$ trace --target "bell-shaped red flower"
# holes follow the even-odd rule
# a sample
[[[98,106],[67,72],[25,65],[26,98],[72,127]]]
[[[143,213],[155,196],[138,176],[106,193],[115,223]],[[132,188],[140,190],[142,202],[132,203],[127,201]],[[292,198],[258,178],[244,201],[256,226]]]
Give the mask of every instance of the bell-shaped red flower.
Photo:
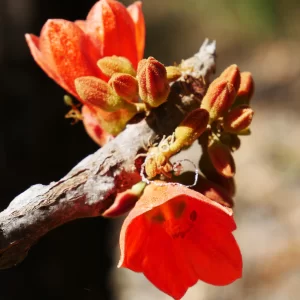
[[[159,186],[152,183],[146,187],[142,196],[125,220],[121,230],[120,241],[121,255],[119,267],[125,267],[137,272],[141,272],[158,288],[175,299],[181,299],[189,287],[193,286],[198,280],[215,285],[226,285],[241,277],[242,273],[242,259],[240,250],[232,233],[236,228],[231,209],[222,206],[199,193],[179,185],[167,185]]]
[[[145,27],[143,14],[141,8],[141,2],[136,2],[127,8],[117,1],[113,0],[100,0],[91,9],[85,21],[78,21],[72,22],[61,19],[52,19],[47,21],[41,30],[40,37],[30,34],[26,34],[26,39],[32,55],[40,67],[54,80],[63,88],[78,99],[84,104],[86,104],[79,96],[76,91],[74,81],[76,78],[86,76],[94,76],[106,80],[108,79],[101,72],[97,66],[97,62],[101,57],[115,55],[125,57],[131,61],[132,65],[136,68],[138,62],[143,56],[145,40]],[[95,119],[99,109],[88,104],[91,112],[90,117],[94,114]],[[106,137],[102,137],[101,140],[106,140]],[[88,123],[84,125],[88,128]]]

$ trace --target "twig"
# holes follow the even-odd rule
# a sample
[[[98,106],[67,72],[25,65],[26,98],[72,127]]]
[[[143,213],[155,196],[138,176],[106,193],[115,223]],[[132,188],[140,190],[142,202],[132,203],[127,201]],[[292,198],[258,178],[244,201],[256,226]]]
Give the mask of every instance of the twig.
[[[176,83],[172,85],[169,101],[152,112],[150,116],[138,123],[128,125],[124,131],[113,140],[93,154],[84,159],[63,178],[57,182],[53,182],[47,185],[36,184],[15,198],[5,210],[0,213],[0,269],[12,267],[22,261],[26,256],[31,246],[42,236],[56,227],[75,219],[80,218],[99,216],[113,201],[116,194],[124,190],[140,180],[140,176],[135,166],[135,159],[137,155],[150,140],[154,140],[157,135],[161,136],[170,134],[183,118],[185,114],[193,104],[192,93],[189,105],[182,102],[181,84]],[[187,75],[197,78],[204,77],[207,82],[215,69],[215,43],[206,40],[197,54],[182,63]],[[183,85],[185,79],[182,77]]]

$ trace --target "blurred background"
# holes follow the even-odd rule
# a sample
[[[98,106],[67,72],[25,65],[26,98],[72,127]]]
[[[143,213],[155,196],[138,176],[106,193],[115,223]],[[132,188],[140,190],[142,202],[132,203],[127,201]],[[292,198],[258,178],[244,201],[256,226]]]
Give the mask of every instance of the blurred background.
[[[213,287],[200,282],[188,291],[183,300],[238,300],[242,299],[299,300],[300,288],[300,136],[300,57],[300,3],[295,0],[217,0],[174,0],[170,1],[144,0],[143,4],[147,29],[146,56],[153,56],[168,65],[195,54],[205,37],[217,40],[217,74],[230,64],[237,63],[242,71],[252,71],[256,84],[256,92],[252,104],[256,112],[254,118],[251,137],[242,138],[242,147],[235,155],[237,167],[237,188],[235,215],[238,227],[235,235],[240,245],[244,259],[244,277],[227,287]],[[37,35],[48,18],[63,18],[69,20],[83,19],[95,1],[39,0],[0,0],[0,96],[1,100],[0,163],[0,209],[4,209],[13,198],[31,185],[37,183],[47,184],[64,176],[78,161],[99,148],[86,135],[81,124],[73,125],[63,117],[70,109],[63,104],[64,91],[43,73],[31,57],[24,38],[24,33],[33,33]],[[0,300],[10,300],[23,298],[36,299],[161,300],[170,298],[154,288],[142,275],[125,270],[116,269],[118,258],[118,237],[120,221],[108,221],[100,218],[76,221],[56,229],[43,238],[33,247],[25,261],[13,269],[0,271]],[[133,1],[121,1],[127,5]]]

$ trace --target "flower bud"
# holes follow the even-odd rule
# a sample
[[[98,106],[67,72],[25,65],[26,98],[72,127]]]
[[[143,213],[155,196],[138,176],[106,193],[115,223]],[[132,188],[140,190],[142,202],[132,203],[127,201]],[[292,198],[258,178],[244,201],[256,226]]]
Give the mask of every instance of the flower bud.
[[[169,82],[171,82],[175,81],[179,78],[180,78],[182,74],[180,68],[175,66],[167,66],[166,68],[167,74],[167,78]]]
[[[189,146],[206,130],[209,119],[209,113],[204,109],[199,108],[194,110],[189,113],[175,130],[175,142],[170,145],[170,149],[174,154],[181,150],[184,147]]]
[[[114,74],[113,74],[108,83],[113,89],[117,95],[128,101],[133,100],[138,94],[138,83],[136,79],[132,76],[128,74],[122,73],[116,73]]]
[[[166,101],[168,97],[170,90],[169,82],[168,82],[166,69],[163,64],[158,61],[152,57],[147,58],[149,59],[144,59],[139,62],[138,66],[137,75],[139,87],[139,93],[142,101],[152,107],[157,107]]]
[[[236,95],[235,87],[225,79],[218,78],[212,82],[209,87],[206,94],[203,99],[201,104],[201,108],[205,109],[209,112],[210,118],[210,122],[220,117],[227,112],[233,103]]]
[[[200,177],[196,185],[193,189],[202,194],[208,198],[222,205],[229,207],[233,207],[234,203],[233,204],[233,199],[229,196],[226,190],[217,184],[213,182],[202,177]]]
[[[234,177],[228,178],[221,176],[220,175],[217,181],[216,179],[216,183],[222,187],[227,193],[230,197],[233,197],[235,195],[236,191],[236,187]]]
[[[106,210],[102,213],[102,216],[107,217],[117,217],[122,215],[130,211],[138,200],[140,196],[141,196],[146,185],[144,182],[140,182],[136,184],[131,188],[121,193],[118,193],[112,205]]]
[[[98,78],[91,76],[84,77],[80,77],[75,80],[75,87],[78,94],[82,100],[86,102],[96,106],[108,112],[113,112],[121,108],[125,108],[130,105],[129,103],[124,100],[114,92],[112,88],[104,81]]]
[[[233,177],[235,173],[235,165],[234,160],[230,151],[228,147],[220,142],[215,140],[212,140],[208,146],[208,153],[212,163],[217,172],[221,175],[228,178]]]
[[[236,134],[232,134],[227,132],[223,132],[221,136],[220,137],[220,141],[224,144],[228,146],[232,152],[233,152],[239,149],[241,144],[241,142],[239,138]]]
[[[108,57],[104,57],[99,60],[98,60],[97,64],[100,69],[106,76],[110,77],[115,73],[125,73],[134,76],[136,75],[136,72],[131,63],[127,58],[119,56],[112,56]]]
[[[199,165],[201,171],[205,176],[208,179],[213,182],[217,184],[225,190],[229,197],[233,197],[235,193],[235,184],[234,179],[233,177],[229,178],[227,178],[219,174],[214,167],[209,156],[207,151],[204,151],[201,156],[200,158]]]
[[[240,86],[241,78],[241,74],[239,69],[237,65],[235,64],[233,64],[225,69],[219,77],[220,78],[225,79],[229,82],[234,86],[236,92],[237,92]]]
[[[254,111],[248,106],[240,106],[232,109],[224,118],[224,129],[226,132],[237,133],[238,133],[246,129],[250,126],[253,117]]]
[[[110,112],[104,111],[103,110],[96,107],[97,113],[97,119],[101,127],[104,130],[111,135],[114,136],[118,135],[121,131],[123,131],[127,124],[130,119],[136,114],[136,109],[135,111],[133,110],[121,109],[114,112]]]
[[[68,95],[64,95],[64,99],[63,97],[64,101],[64,103],[68,106],[69,106],[73,107],[74,105],[72,98]]]
[[[250,72],[242,72],[241,75],[241,83],[237,93],[237,97],[236,100],[237,104],[235,105],[248,104],[249,104],[254,92],[254,83],[252,75]]]

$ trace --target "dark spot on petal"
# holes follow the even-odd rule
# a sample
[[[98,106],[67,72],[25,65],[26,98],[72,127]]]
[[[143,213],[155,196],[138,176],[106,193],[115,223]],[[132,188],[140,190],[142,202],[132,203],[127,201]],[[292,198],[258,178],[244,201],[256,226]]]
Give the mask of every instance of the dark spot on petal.
[[[163,223],[165,220],[164,216],[162,215],[164,214],[159,213],[158,214],[153,216],[152,219],[154,222]]]
[[[177,203],[176,203],[173,208],[174,212],[175,219],[176,218],[180,218],[182,215],[184,211],[186,206],[185,202],[181,201]]]
[[[190,214],[190,220],[194,222],[197,218],[197,212],[193,210]]]

